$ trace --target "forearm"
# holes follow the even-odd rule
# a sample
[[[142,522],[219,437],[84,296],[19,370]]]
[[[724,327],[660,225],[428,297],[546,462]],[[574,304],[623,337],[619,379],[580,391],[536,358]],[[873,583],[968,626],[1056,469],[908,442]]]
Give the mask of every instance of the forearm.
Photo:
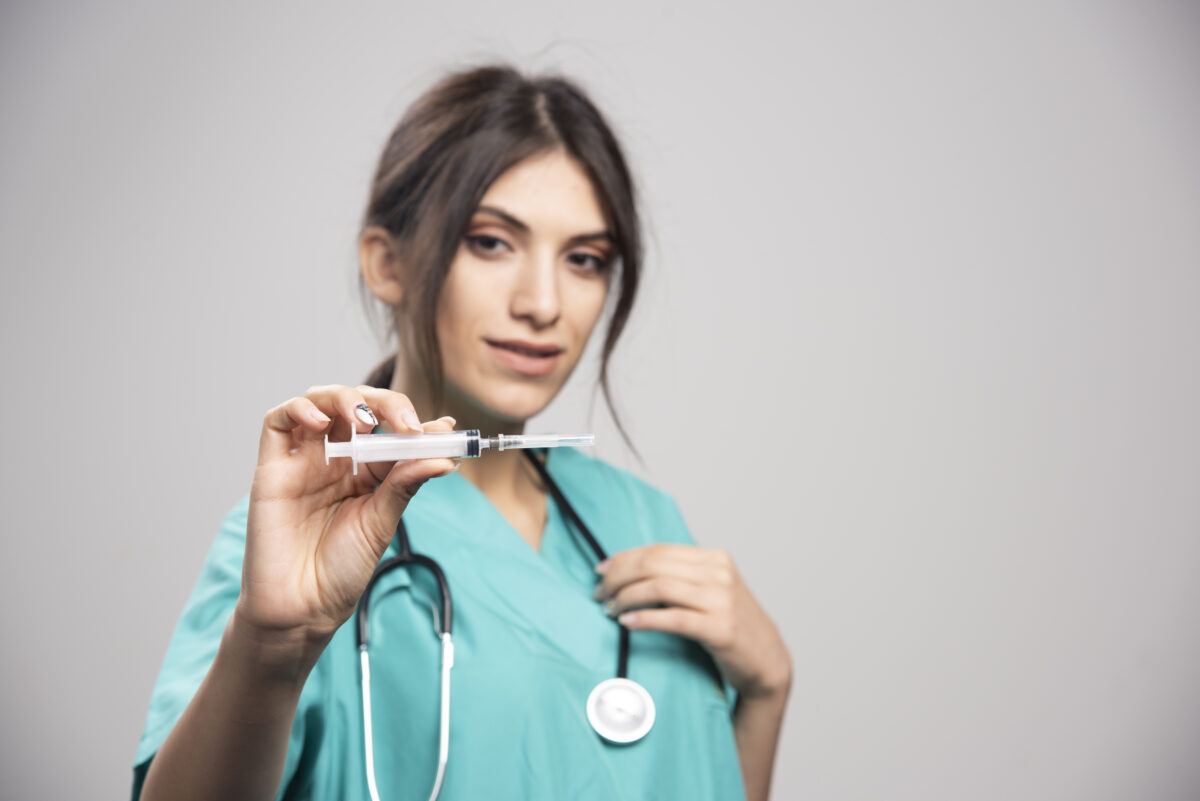
[[[274,799],[283,772],[291,728],[304,682],[324,644],[268,637],[239,622],[236,612],[226,629],[216,657],[203,682],[150,765],[141,797],[145,801],[164,799]]]
[[[768,800],[776,752],[790,687],[790,678],[785,685],[769,693],[752,696],[739,696],[734,715],[734,729],[745,788],[747,801],[764,801]]]

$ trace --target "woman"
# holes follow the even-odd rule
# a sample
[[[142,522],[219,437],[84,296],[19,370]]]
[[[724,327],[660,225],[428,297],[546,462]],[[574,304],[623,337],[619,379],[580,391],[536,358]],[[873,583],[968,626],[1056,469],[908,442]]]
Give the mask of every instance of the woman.
[[[227,516],[170,644],[135,762],[135,798],[366,798],[371,791],[363,758],[374,755],[373,778],[382,798],[426,798],[439,779],[439,645],[431,630],[429,572],[401,567],[380,579],[370,593],[372,744],[366,742],[352,614],[377,565],[397,553],[400,519],[416,552],[434,557],[444,569],[453,594],[455,646],[449,754],[441,798],[766,798],[792,669],[778,631],[747,590],[727,554],[695,547],[672,499],[628,474],[572,449],[549,450],[537,465],[520,450],[459,462],[442,458],[362,465],[356,476],[344,459],[325,465],[323,443],[373,431],[437,432],[460,428],[515,434],[554,398],[577,363],[608,301],[613,309],[604,337],[601,382],[608,397],[607,362],[631,308],[642,261],[632,185],[619,146],[599,113],[578,88],[561,78],[528,79],[508,67],[487,67],[450,75],[416,102],[392,133],[379,163],[360,239],[360,265],[366,288],[391,309],[400,347],[362,386],[317,386],[267,412],[251,492]],[[594,684],[614,675],[620,625],[631,631],[627,673],[653,696],[658,715],[648,735],[626,746],[607,742],[590,727],[583,706]],[[598,564],[560,502],[547,497],[555,487],[610,557]]]

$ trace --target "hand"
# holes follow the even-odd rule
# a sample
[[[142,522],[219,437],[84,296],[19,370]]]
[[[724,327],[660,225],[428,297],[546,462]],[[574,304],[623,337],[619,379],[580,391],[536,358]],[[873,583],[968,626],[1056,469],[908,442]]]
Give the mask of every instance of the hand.
[[[250,499],[241,594],[236,608],[239,620],[262,634],[300,635],[310,639],[327,639],[351,615],[366,584],[393,537],[398,519],[425,480],[454,471],[457,461],[443,458],[361,464],[355,476],[349,459],[324,460],[323,438],[327,432],[331,441],[348,440],[352,426],[359,434],[371,432],[375,418],[398,431],[448,431],[454,427],[452,417],[421,425],[407,396],[389,390],[332,385],[317,387],[270,410],[264,420]]]
[[[727,552],[688,545],[657,544],[621,551],[596,568],[603,575],[594,597],[605,602],[607,611],[630,630],[649,629],[674,633],[697,640],[708,650],[729,682],[746,698],[786,694],[791,682],[791,659],[776,627],[751,594]]]

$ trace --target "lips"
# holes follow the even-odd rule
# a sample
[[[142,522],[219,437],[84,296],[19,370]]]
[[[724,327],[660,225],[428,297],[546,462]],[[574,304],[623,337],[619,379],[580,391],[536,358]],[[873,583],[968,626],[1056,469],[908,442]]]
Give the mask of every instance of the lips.
[[[545,357],[557,355],[562,352],[563,348],[549,344],[540,344],[517,340],[500,341],[496,340],[485,340],[490,345],[524,355],[535,357]]]
[[[530,376],[546,375],[554,370],[564,349],[556,345],[530,342],[521,340],[496,340],[484,339],[494,357],[502,364],[517,373]]]

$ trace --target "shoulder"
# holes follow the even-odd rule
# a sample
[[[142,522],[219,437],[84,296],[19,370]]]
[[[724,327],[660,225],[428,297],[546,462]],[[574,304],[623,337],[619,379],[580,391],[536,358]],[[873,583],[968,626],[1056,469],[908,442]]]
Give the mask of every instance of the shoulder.
[[[231,507],[225,515],[220,526],[219,539],[232,537],[236,539],[245,540],[248,521],[248,514],[250,502],[250,497],[247,493]]]
[[[244,553],[248,520],[249,494],[239,500],[226,512],[218,528],[217,534],[212,543],[201,574],[201,585],[207,580],[218,580],[229,582],[232,576],[238,578],[236,583],[240,590],[240,576]]]
[[[694,544],[674,498],[667,492],[630,472],[574,448],[562,448],[554,451],[550,457],[549,466],[552,477],[559,481],[566,496],[586,520],[585,507],[595,519],[605,520],[609,526],[624,528],[632,538],[624,547],[651,542],[678,542]]]
[[[134,761],[144,775],[145,765],[158,749],[183,712],[215,657],[227,621],[235,606],[240,590],[249,503],[248,494],[233,505],[224,516],[172,634],[153,690],[144,728]]]

